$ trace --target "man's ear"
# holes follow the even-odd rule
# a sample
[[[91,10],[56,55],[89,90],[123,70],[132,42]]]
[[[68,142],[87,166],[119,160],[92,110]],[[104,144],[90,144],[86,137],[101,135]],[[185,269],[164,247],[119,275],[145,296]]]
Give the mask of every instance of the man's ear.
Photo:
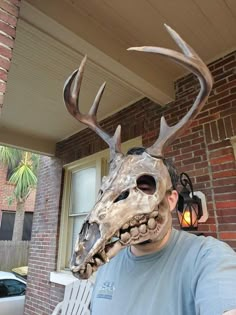
[[[167,195],[169,196],[167,196],[170,208],[170,211],[173,211],[175,209],[178,199],[178,192],[175,190],[174,190],[169,194]]]

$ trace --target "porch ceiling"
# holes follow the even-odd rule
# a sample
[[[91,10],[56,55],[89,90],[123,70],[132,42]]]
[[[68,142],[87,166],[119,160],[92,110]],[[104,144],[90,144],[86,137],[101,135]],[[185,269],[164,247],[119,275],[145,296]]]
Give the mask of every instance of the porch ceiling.
[[[0,122],[0,143],[16,146],[52,155],[54,155],[55,143],[77,132],[83,127],[68,115],[62,100],[62,89],[65,79],[79,64],[84,54],[89,55],[81,93],[81,108],[85,113],[91,104],[98,88],[106,80],[107,86],[99,110],[99,120],[107,117],[143,97],[149,97],[163,106],[172,100],[174,95],[173,82],[185,73],[185,70],[158,56],[126,51],[129,46],[157,45],[176,49],[175,45],[163,27],[164,23],[169,24],[195,49],[205,62],[209,62],[235,49],[236,27],[236,0],[133,0],[128,1],[106,0],[27,0],[22,3],[13,55],[13,61],[9,74],[7,89]]]

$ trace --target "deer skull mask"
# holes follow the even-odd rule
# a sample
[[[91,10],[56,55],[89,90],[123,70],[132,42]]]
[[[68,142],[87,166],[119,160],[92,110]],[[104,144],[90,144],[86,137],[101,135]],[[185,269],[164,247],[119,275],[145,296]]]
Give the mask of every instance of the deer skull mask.
[[[88,278],[98,267],[107,262],[119,252],[125,246],[137,244],[152,240],[159,240],[164,237],[171,225],[171,215],[166,197],[166,193],[172,189],[171,179],[163,158],[163,151],[192,121],[204,105],[211,90],[212,84],[211,74],[206,66],[189,45],[186,44],[174,30],[167,26],[167,30],[183,52],[182,53],[159,47],[136,47],[128,49],[160,54],[166,56],[190,70],[198,77],[201,87],[200,91],[193,105],[187,114],[174,126],[169,127],[162,116],[159,137],[153,145],[146,149],[140,149],[124,156],[120,148],[120,126],[118,126],[113,137],[109,136],[99,125],[96,119],[96,115],[99,103],[106,84],[102,85],[88,114],[81,114],[78,104],[79,94],[86,58],[82,61],[80,68],[73,73],[65,83],[64,98],[68,111],[79,121],[87,125],[101,137],[109,145],[111,154],[109,175],[103,179],[97,201],[83,225],[76,242],[71,262],[71,270],[78,278]],[[150,187],[148,193],[144,190],[146,186]]]

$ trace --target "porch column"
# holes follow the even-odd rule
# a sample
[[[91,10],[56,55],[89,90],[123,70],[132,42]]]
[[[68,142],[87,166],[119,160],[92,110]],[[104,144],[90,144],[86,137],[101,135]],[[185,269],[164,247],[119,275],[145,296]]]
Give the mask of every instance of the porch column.
[[[4,97],[6,90],[6,86],[7,82],[8,72],[10,68],[13,48],[16,34],[16,27],[19,14],[21,0],[10,0],[6,1],[4,0],[0,0],[0,59],[0,113],[1,115],[1,110],[3,106]]]
[[[59,205],[61,189],[61,184],[62,166],[60,160],[56,158],[45,157],[41,157],[38,173],[38,182],[35,207],[33,219],[32,236],[30,245],[28,266],[29,266],[27,283],[27,287],[25,307],[25,315],[46,315],[51,314],[53,306],[58,303],[57,298],[62,299],[59,293],[55,300],[55,287],[49,283],[50,276],[50,272],[55,271],[56,267],[58,232],[59,220],[60,212]]]

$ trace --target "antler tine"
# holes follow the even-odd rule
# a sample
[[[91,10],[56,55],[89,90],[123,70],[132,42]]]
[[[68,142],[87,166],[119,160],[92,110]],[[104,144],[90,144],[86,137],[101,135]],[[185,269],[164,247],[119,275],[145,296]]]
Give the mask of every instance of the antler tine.
[[[87,58],[87,56],[85,56],[82,61],[79,68],[73,72],[65,82],[63,94],[64,94],[64,101],[68,111],[75,118],[80,122],[86,125],[96,133],[108,144],[110,148],[111,160],[113,160],[116,154],[121,152],[121,129],[119,125],[115,132],[113,137],[112,137],[102,129],[97,120],[96,116],[99,104],[105,88],[106,82],[103,83],[99,89],[92,105],[90,109],[88,114],[82,114],[79,109],[79,98],[80,88],[83,76],[84,69]]]
[[[168,126],[164,117],[161,118],[160,129],[160,133],[158,138],[154,144],[150,148],[146,149],[149,154],[157,156],[162,156],[165,148],[167,146],[177,137],[182,133],[184,129],[188,127],[200,111],[205,103],[210,93],[213,84],[213,80],[209,70],[207,67],[192,48],[172,29],[166,25],[165,26],[172,37],[183,52],[183,54],[179,52],[165,48],[149,46],[139,47],[132,47],[127,50],[134,50],[155,53],[168,57],[177,63],[183,66],[192,72],[197,76],[200,83],[200,90],[198,95],[194,103],[191,108],[187,113],[176,125],[172,126]]]

